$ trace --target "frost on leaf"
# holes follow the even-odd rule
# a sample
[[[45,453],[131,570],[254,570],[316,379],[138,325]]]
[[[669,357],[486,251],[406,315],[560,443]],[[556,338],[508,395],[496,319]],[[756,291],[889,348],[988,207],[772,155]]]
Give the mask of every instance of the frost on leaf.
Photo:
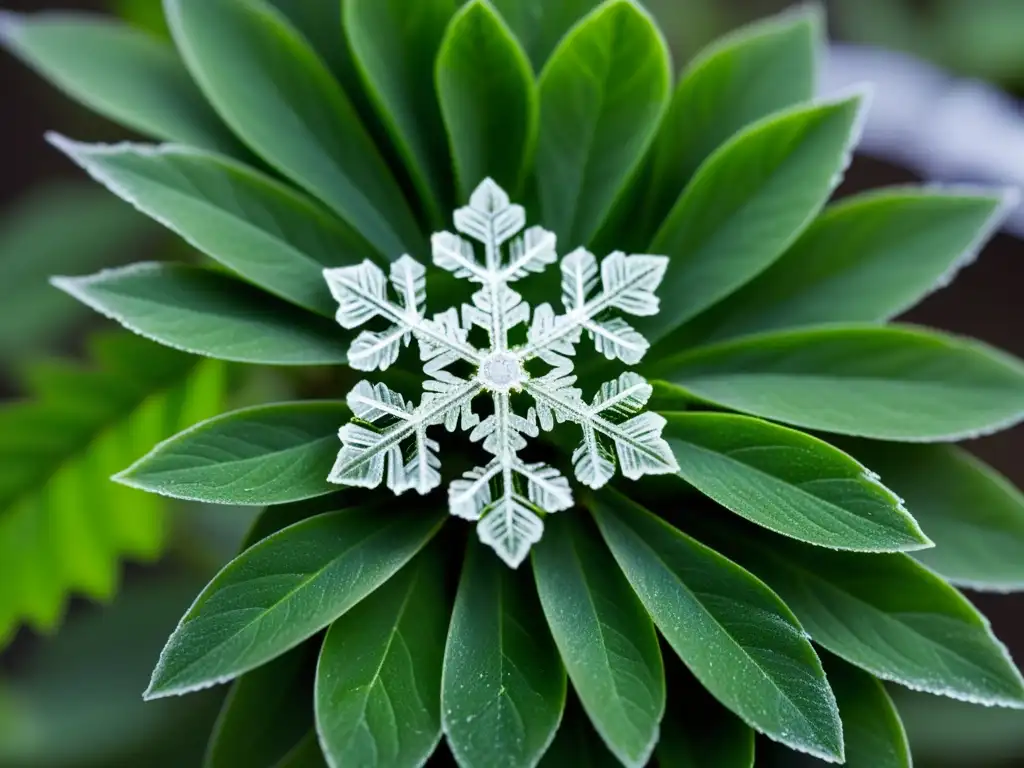
[[[665,419],[644,409],[652,389],[640,375],[628,372],[602,385],[589,402],[575,385],[572,358],[585,333],[603,356],[631,365],[640,361],[650,345],[620,315],[651,316],[660,309],[656,292],[668,264],[664,256],[611,254],[600,261],[583,248],[561,259],[562,314],[546,303],[533,310],[510,285],[557,262],[556,237],[541,227],[526,228],[525,211],[491,180],[485,180],[454,218],[456,233],[442,232],[432,236],[433,264],[477,285],[470,304],[427,317],[425,268],[406,254],[393,263],[387,273],[371,262],[323,271],[338,306],[337,321],[348,330],[373,322],[379,330],[362,330],[348,350],[350,366],[361,371],[385,370],[396,361],[403,346],[416,342],[426,378],[418,405],[381,383],[360,382],[346,398],[355,418],[339,430],[342,447],[329,477],[330,482],[370,488],[385,483],[396,495],[412,488],[424,495],[441,484],[439,445],[427,435],[430,428],[462,429],[493,458],[448,485],[451,514],[477,523],[478,536],[514,568],[519,565],[543,533],[543,515],[568,509],[574,504],[570,483],[556,468],[521,458],[529,440],[563,422],[578,425],[582,438],[572,457],[574,474],[581,484],[598,489],[612,478],[617,465],[627,478],[678,471],[671,449],[661,437]],[[534,401],[524,416],[513,409],[512,394],[525,393]],[[472,330],[481,328],[489,342],[480,350],[468,341]],[[531,377],[526,364],[537,359],[549,372]],[[510,331],[522,325],[526,344],[510,344]],[[482,419],[472,407],[478,395],[488,399]]]

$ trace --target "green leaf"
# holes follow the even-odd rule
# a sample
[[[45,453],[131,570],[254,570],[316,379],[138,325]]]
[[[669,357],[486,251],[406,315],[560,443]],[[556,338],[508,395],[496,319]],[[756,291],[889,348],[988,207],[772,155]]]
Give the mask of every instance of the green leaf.
[[[87,145],[51,133],[48,140],[106,187],[182,237],[193,246],[264,289],[298,305],[331,317],[338,310],[322,275],[323,268],[359,263],[368,253],[358,237],[334,217],[288,187],[241,164],[216,155],[179,146],[113,145]]]
[[[271,365],[347,364],[347,349],[341,334],[332,322],[289,305],[222,273],[195,267],[144,262],[83,277],[58,277],[51,280],[54,285],[90,307],[136,333],[171,347],[224,360]]]
[[[315,731],[311,731],[305,738],[296,745],[294,749],[283,758],[274,768],[328,768]]]
[[[27,16],[5,13],[0,16],[0,42],[72,98],[107,118],[147,135],[237,155],[244,152],[207,103],[172,48],[154,37],[108,18],[84,14],[50,13]]]
[[[421,766],[435,749],[441,737],[440,704],[441,674],[449,612],[444,590],[444,566],[437,550],[426,550],[370,596],[333,624],[324,643],[317,669],[315,695],[317,730],[329,763],[334,766]]]
[[[444,518],[438,513],[415,510],[357,508],[316,516],[264,539],[227,565],[201,593],[165,646],[145,697],[149,699],[181,694],[230,680],[279,656],[336,620],[386,581],[418,552],[438,530]]]
[[[482,179],[490,177],[513,195],[521,188],[535,148],[538,128],[538,98],[530,64],[518,41],[486,0],[472,0],[458,12],[449,26],[436,63],[437,93],[448,134],[460,198],[465,201]]]
[[[793,613],[766,585],[746,571],[612,490],[598,498],[592,508],[602,533],[622,571],[668,642],[697,679],[723,704],[756,730],[783,744],[830,761],[843,762],[843,739],[836,703],[815,652]]]
[[[342,90],[316,54],[280,13],[261,0],[164,0],[169,22],[182,55],[206,96],[234,131],[270,164],[329,205],[383,255],[394,259],[406,251],[417,252],[422,241],[415,220],[395,181]]]
[[[665,703],[665,685],[662,661],[653,623],[591,525],[580,514],[567,514],[546,518],[544,539],[533,548],[533,566],[543,610],[574,688],[595,728],[615,756],[628,767],[645,765],[657,741]]]
[[[9,404],[0,409],[0,555],[4,576],[0,581],[0,647],[23,620],[42,632],[56,628],[70,592],[81,592],[95,599],[108,600],[117,588],[119,559],[154,560],[162,551],[166,535],[166,504],[160,499],[108,482],[108,476],[136,458],[167,433],[218,412],[223,394],[224,372],[221,364],[198,360],[127,335],[97,337],[91,348],[98,367],[90,370],[67,364],[37,365],[29,377],[33,400]]]
[[[999,473],[965,451],[953,446],[907,446],[864,441],[848,441],[842,446],[883,476],[925,526],[936,545],[933,549],[913,554],[915,558],[951,582],[975,590],[1016,591],[1024,588],[1024,495]]]
[[[379,114],[403,158],[433,227],[442,227],[446,218],[442,213],[442,206],[447,207],[452,199],[450,173],[443,129],[434,87],[433,70],[445,29],[456,8],[456,0],[418,0],[414,4],[403,0],[342,0],[344,12],[344,28],[350,48]]]
[[[113,478],[124,485],[175,498],[211,503],[261,506],[294,502],[325,495],[338,489],[326,480],[339,450],[338,429],[352,416],[343,401],[308,401],[253,407],[225,414],[193,426],[156,446],[153,450]]]
[[[492,4],[498,9],[526,51],[536,71],[540,72],[553,51],[568,31],[583,17],[589,13],[599,4],[601,0],[561,0],[555,3],[548,0],[491,0]]]
[[[556,233],[564,252],[588,243],[596,233],[640,163],[655,134],[668,99],[671,76],[668,48],[652,18],[632,0],[610,0],[591,13],[562,40],[540,75],[540,128],[535,165],[544,224]]]
[[[292,525],[323,513],[358,506],[367,501],[368,492],[360,490],[345,489],[330,494],[292,503],[268,506],[256,516],[242,541],[241,551],[250,548],[258,542]]]
[[[557,650],[546,630],[534,588],[528,574],[510,569],[475,540],[471,540],[464,564],[445,649],[441,696],[442,722],[449,746],[462,768],[523,767],[535,766],[550,744],[561,719],[566,695],[566,678]]]
[[[925,295],[949,282],[960,268],[968,264],[1005,216],[1007,197],[948,190],[910,188],[868,193],[850,197],[828,207],[781,258],[760,275],[679,332],[688,343],[697,340],[718,340],[776,329],[833,322],[871,322],[890,319],[916,304]]]
[[[622,764],[605,746],[589,721],[586,714],[576,696],[571,694],[567,698],[564,715],[553,742],[539,763],[540,768],[565,768],[570,765],[574,768],[620,768]]]
[[[815,217],[840,179],[858,134],[864,99],[859,96],[836,101],[800,107],[769,117],[738,133],[705,161],[673,207],[651,245],[649,252],[671,257],[659,294],[671,298],[656,317],[644,318],[637,327],[652,342],[659,341],[684,322],[743,285],[777,259]]]
[[[758,574],[786,601],[817,644],[878,677],[921,690],[977,703],[1024,708],[1024,682],[982,615],[962,595],[937,576],[904,554],[866,554],[829,551],[783,539],[772,539],[768,545],[760,537],[731,531],[714,536],[709,542]]]
[[[657,362],[645,369],[648,376],[667,379],[690,395],[721,406],[805,428],[851,435],[901,441],[948,441],[974,437],[1009,427],[1024,418],[1024,364],[982,343],[908,327],[849,326],[769,333],[689,351]],[[669,390],[657,394],[669,402],[680,394]]]
[[[909,744],[897,711],[881,683],[870,675],[834,657],[826,657],[825,668],[838,702],[847,747],[845,765],[849,768],[911,768],[912,762]]]
[[[663,436],[671,446],[680,468],[679,474],[692,485],[732,511],[772,531],[820,546],[861,551],[903,551],[921,549],[931,544],[896,495],[880,483],[875,475],[854,459],[817,438],[750,417],[696,412],[668,414]]]
[[[233,684],[225,701],[211,737],[203,768],[278,768],[280,761],[291,752],[313,731],[313,677],[317,645],[312,641],[244,675]]]

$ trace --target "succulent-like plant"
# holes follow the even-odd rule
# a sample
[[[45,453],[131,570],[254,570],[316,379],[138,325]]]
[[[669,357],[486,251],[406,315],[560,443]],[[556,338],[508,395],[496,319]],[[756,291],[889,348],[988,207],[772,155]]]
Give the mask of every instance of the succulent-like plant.
[[[864,94],[813,101],[821,18],[808,8],[737,31],[694,57],[673,89],[669,54],[654,20],[633,0],[342,0],[164,0],[176,48],[103,20],[66,16],[5,17],[6,44],[71,94],[114,120],[171,144],[85,145],[54,135],[50,141],[109,188],[218,264],[147,263],[53,282],[135,333],[196,355],[265,366],[320,366],[315,378],[294,377],[294,390],[343,397],[247,407],[200,423],[160,444],[116,479],[169,497],[265,507],[243,550],[203,591],[167,643],[146,696],[160,698],[235,680],[209,750],[208,766],[415,766],[452,757],[462,767],[553,765],[752,766],[755,732],[826,761],[881,768],[911,764],[899,718],[879,680],[988,705],[1024,707],[1024,683],[1005,650],[954,584],[1003,591],[1024,587],[1024,500],[1006,481],[950,443],[1010,426],[1024,418],[1024,364],[982,344],[888,321],[954,276],[1000,222],[1007,194],[905,186],[827,204],[849,161],[866,104]],[[470,440],[447,438],[441,426],[470,430]]]

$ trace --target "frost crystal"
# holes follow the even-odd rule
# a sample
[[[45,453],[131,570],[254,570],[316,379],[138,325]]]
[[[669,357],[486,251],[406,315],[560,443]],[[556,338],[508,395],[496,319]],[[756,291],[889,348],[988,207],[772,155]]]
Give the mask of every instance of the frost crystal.
[[[533,311],[509,285],[558,261],[555,235],[539,227],[525,228],[525,211],[489,178],[476,189],[468,205],[454,213],[455,229],[482,245],[482,263],[472,243],[446,231],[432,236],[433,264],[480,286],[469,305],[426,317],[426,268],[406,254],[391,265],[388,277],[373,262],[323,271],[338,306],[337,322],[350,330],[381,316],[391,324],[385,331],[363,330],[349,348],[349,364],[360,371],[385,370],[397,360],[401,346],[416,340],[427,377],[419,406],[381,383],[360,382],[346,398],[355,418],[339,430],[342,447],[328,479],[333,483],[376,488],[383,480],[396,495],[413,488],[424,495],[441,484],[439,446],[427,435],[428,427],[443,424],[451,432],[460,426],[494,458],[449,484],[450,513],[477,522],[478,537],[514,568],[519,565],[543,533],[542,515],[568,509],[574,503],[569,481],[555,469],[542,463],[527,463],[519,455],[540,430],[551,431],[557,423],[578,423],[584,438],[572,455],[576,479],[594,489],[610,481],[617,462],[627,478],[675,472],[679,468],[662,434],[664,418],[643,410],[652,388],[641,376],[628,372],[602,385],[589,404],[575,386],[571,359],[585,331],[603,356],[635,365],[649,348],[645,339],[612,311],[641,316],[656,314],[660,306],[654,293],[668,265],[664,256],[611,254],[598,264],[596,257],[581,247],[561,260],[563,315],[544,303]],[[534,400],[525,417],[513,412],[512,395],[521,391]],[[473,399],[487,392],[493,411],[482,420],[473,410]],[[478,349],[468,341],[473,327],[484,329],[489,339],[488,349]],[[509,330],[528,323],[525,345],[510,345]],[[542,376],[530,376],[525,363],[539,359],[551,369]],[[460,360],[473,372],[461,376],[446,370]]]

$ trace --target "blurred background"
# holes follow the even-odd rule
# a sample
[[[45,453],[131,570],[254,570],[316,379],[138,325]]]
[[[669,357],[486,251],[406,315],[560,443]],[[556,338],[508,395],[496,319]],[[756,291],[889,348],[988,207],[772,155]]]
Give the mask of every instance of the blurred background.
[[[140,696],[163,641],[205,580],[235,551],[253,516],[249,510],[178,505],[157,511],[160,545],[135,553],[139,561],[122,570],[116,597],[103,601],[72,600],[59,629],[41,633],[22,629],[0,654],[0,766],[94,767],[198,765],[223,691],[143,705]],[[839,194],[911,180],[1024,188],[1024,0],[831,0],[826,3],[831,41],[820,88],[824,94],[866,81],[875,84],[874,100],[861,147]],[[43,359],[83,360],[88,334],[109,326],[46,283],[48,275],[86,273],[125,262],[169,257],[179,246],[156,226],[89,180],[42,140],[44,131],[54,129],[81,140],[117,140],[125,133],[80,109],[10,56],[0,52],[3,103],[0,120],[0,399],[14,402],[32,395],[33,373]],[[906,316],[909,321],[969,335],[1024,356],[1024,205],[972,266]],[[1024,766],[1024,713],[973,707],[929,696],[894,691],[920,766]],[[715,36],[792,4],[781,0],[646,0],[670,38],[678,67]],[[116,13],[156,35],[165,35],[158,0],[0,0],[5,10],[18,12],[69,9]],[[1018,660],[1024,660],[1024,596],[971,595]],[[1024,488],[1024,428],[972,442],[968,447]],[[791,753],[777,764],[793,765]]]

